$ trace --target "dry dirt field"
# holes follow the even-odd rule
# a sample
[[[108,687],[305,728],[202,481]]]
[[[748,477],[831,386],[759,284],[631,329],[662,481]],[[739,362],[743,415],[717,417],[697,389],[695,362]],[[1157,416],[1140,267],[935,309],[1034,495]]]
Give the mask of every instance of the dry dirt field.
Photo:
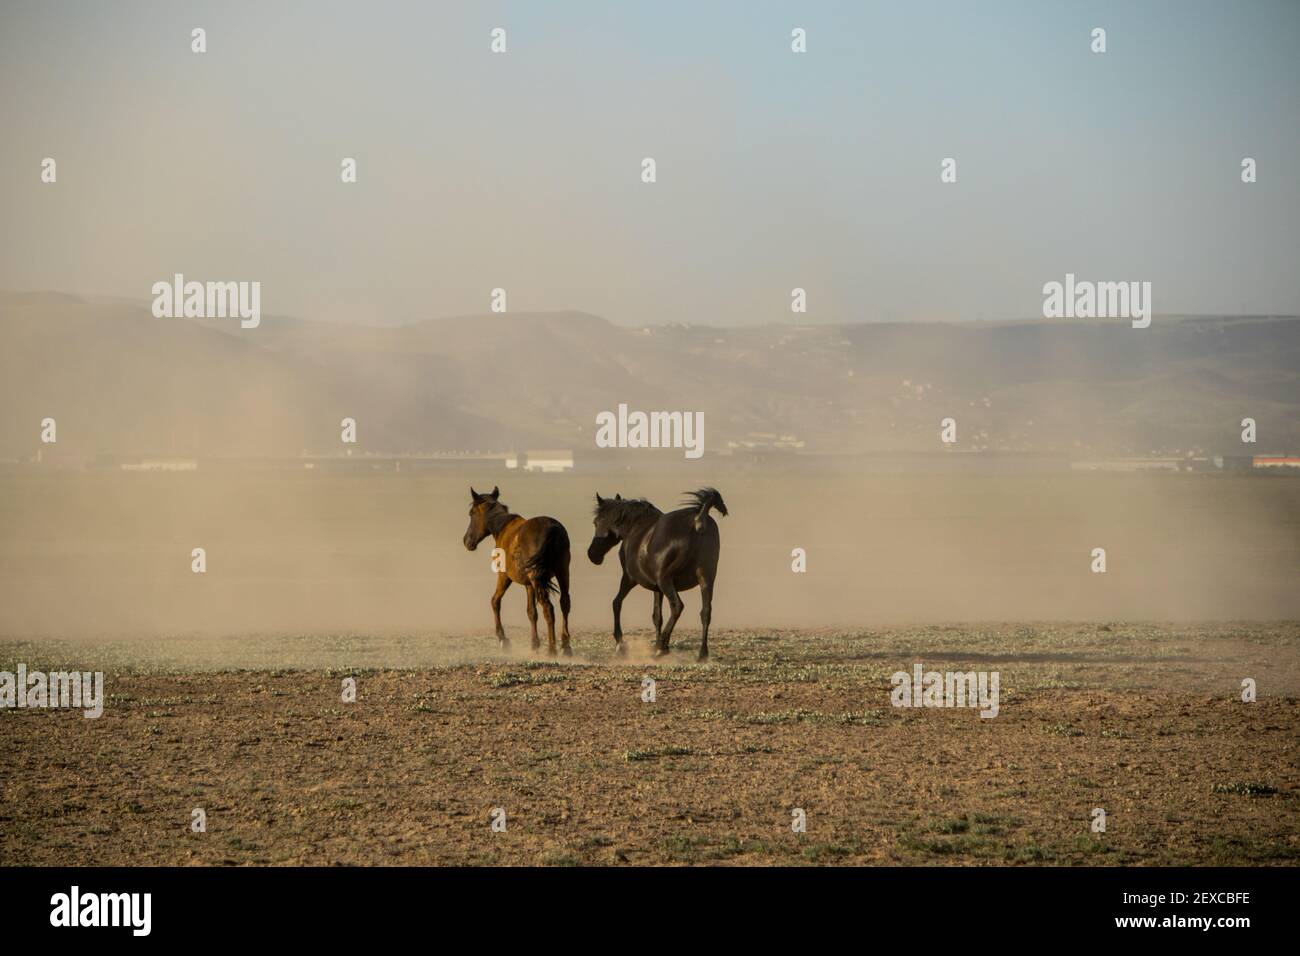
[[[69,711],[0,710],[0,864],[548,864],[1048,864],[1295,865],[1300,858],[1300,624],[1022,624],[835,630],[714,631],[712,663],[694,663],[698,632],[689,613],[667,664],[640,658],[649,636],[633,631],[631,660],[615,661],[606,632],[578,630],[571,661],[532,657],[515,626],[514,654],[499,654],[488,636],[209,638],[149,643],[6,640],[0,644],[0,669],[98,667],[107,673],[107,706],[97,721]],[[982,720],[975,711],[892,708],[888,675],[920,661],[929,669],[997,670],[1001,676],[1000,713]],[[1238,699],[1244,676],[1259,682],[1258,703]],[[342,680],[356,677],[358,701],[341,702]],[[1106,833],[1089,832],[1095,806],[1107,812]],[[207,833],[189,831],[193,808],[207,813]],[[807,833],[791,832],[791,810],[807,812]],[[488,825],[495,806],[506,809],[505,833]],[[642,679],[656,680],[656,702],[642,702]]]

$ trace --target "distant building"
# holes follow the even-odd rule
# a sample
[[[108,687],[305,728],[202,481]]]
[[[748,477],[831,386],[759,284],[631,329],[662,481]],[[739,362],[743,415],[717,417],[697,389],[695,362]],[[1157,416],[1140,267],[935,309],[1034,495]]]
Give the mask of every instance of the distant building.
[[[1224,471],[1237,474],[1258,473],[1263,469],[1276,470],[1284,470],[1290,468],[1300,469],[1300,455],[1226,455],[1215,457],[1214,463]]]
[[[805,448],[805,442],[793,434],[781,434],[765,432],[750,432],[742,438],[728,441],[726,446],[731,449],[742,450],[757,450],[777,449],[796,450]]]
[[[525,451],[522,467],[525,472],[557,473],[572,470],[574,466],[573,450],[543,449]],[[506,463],[507,468],[519,467],[518,455],[514,457],[512,465],[512,458],[507,458]]]

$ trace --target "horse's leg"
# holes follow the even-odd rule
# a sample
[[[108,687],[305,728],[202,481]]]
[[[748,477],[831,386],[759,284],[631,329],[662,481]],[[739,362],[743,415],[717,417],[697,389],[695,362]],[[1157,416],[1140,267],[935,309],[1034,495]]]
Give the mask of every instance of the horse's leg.
[[[621,610],[625,597],[636,585],[624,570],[618,592],[612,602],[614,626],[614,631],[613,635],[616,643],[615,653],[621,655],[626,652],[622,642],[621,617]]]
[[[659,638],[658,645],[658,654],[663,655],[669,654],[669,645],[672,632],[684,608],[684,604],[671,579],[665,578],[659,581],[660,589],[668,600],[671,610],[671,615]]]
[[[656,590],[654,593],[652,616],[652,620],[655,630],[655,644],[657,648],[663,626],[663,592]]]
[[[571,602],[569,588],[569,570],[566,556],[565,564],[555,573],[560,592],[560,606],[562,617],[562,627],[561,638],[563,655],[572,656],[571,639],[568,623],[568,618],[571,607]]]
[[[541,605],[548,631],[548,654],[554,657],[557,653],[554,609],[547,589],[544,584],[535,587],[538,601]]]
[[[540,645],[540,640],[538,635],[537,624],[538,613],[536,606],[536,591],[532,584],[526,584],[527,596],[526,595],[527,604],[527,612],[530,623],[531,631],[531,646],[535,651]]]
[[[496,588],[491,601],[495,625],[495,634],[502,646],[507,646],[509,642],[506,637],[501,620],[500,611],[503,596],[512,582],[507,574],[499,572],[497,577]]]
[[[711,606],[713,591],[713,581],[704,569],[697,569],[697,577],[700,588],[702,604],[700,614],[702,629],[702,639],[698,656],[698,660],[706,660],[708,656],[708,632],[711,619]]]

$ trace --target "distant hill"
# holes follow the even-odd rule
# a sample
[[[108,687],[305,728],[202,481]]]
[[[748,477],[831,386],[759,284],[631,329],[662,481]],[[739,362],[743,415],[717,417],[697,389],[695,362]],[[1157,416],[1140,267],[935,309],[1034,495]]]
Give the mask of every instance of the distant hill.
[[[361,451],[391,453],[535,447],[594,448],[595,414],[626,402],[632,409],[704,411],[707,447],[791,445],[822,452],[936,450],[940,418],[957,419],[959,447],[1070,454],[1242,453],[1239,421],[1248,415],[1259,422],[1259,452],[1300,450],[1300,321],[1292,317],[1157,317],[1149,329],[1136,331],[1123,321],[717,327],[673,325],[628,330],[586,313],[471,315],[379,328],[265,316],[256,330],[241,330],[236,320],[156,319],[145,305],[112,304],[53,293],[0,293],[0,458],[31,457],[38,447],[39,421],[56,417],[61,448],[89,457],[101,453],[200,456],[287,456],[340,451],[339,420],[357,418]]]

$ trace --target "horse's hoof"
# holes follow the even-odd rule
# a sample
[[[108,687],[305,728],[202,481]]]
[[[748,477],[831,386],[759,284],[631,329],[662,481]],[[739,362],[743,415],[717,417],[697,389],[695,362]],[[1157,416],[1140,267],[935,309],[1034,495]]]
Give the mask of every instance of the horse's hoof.
[[[614,652],[615,656],[621,657],[626,656],[626,646],[619,640],[616,644]]]
[[[709,656],[707,652],[702,651],[697,655],[697,660],[702,662],[708,660]]]
[[[655,657],[667,657],[670,653],[670,648],[661,646],[656,648],[655,653]]]
[[[571,657],[573,653],[569,645],[563,645],[562,652],[563,656],[567,657]]]

